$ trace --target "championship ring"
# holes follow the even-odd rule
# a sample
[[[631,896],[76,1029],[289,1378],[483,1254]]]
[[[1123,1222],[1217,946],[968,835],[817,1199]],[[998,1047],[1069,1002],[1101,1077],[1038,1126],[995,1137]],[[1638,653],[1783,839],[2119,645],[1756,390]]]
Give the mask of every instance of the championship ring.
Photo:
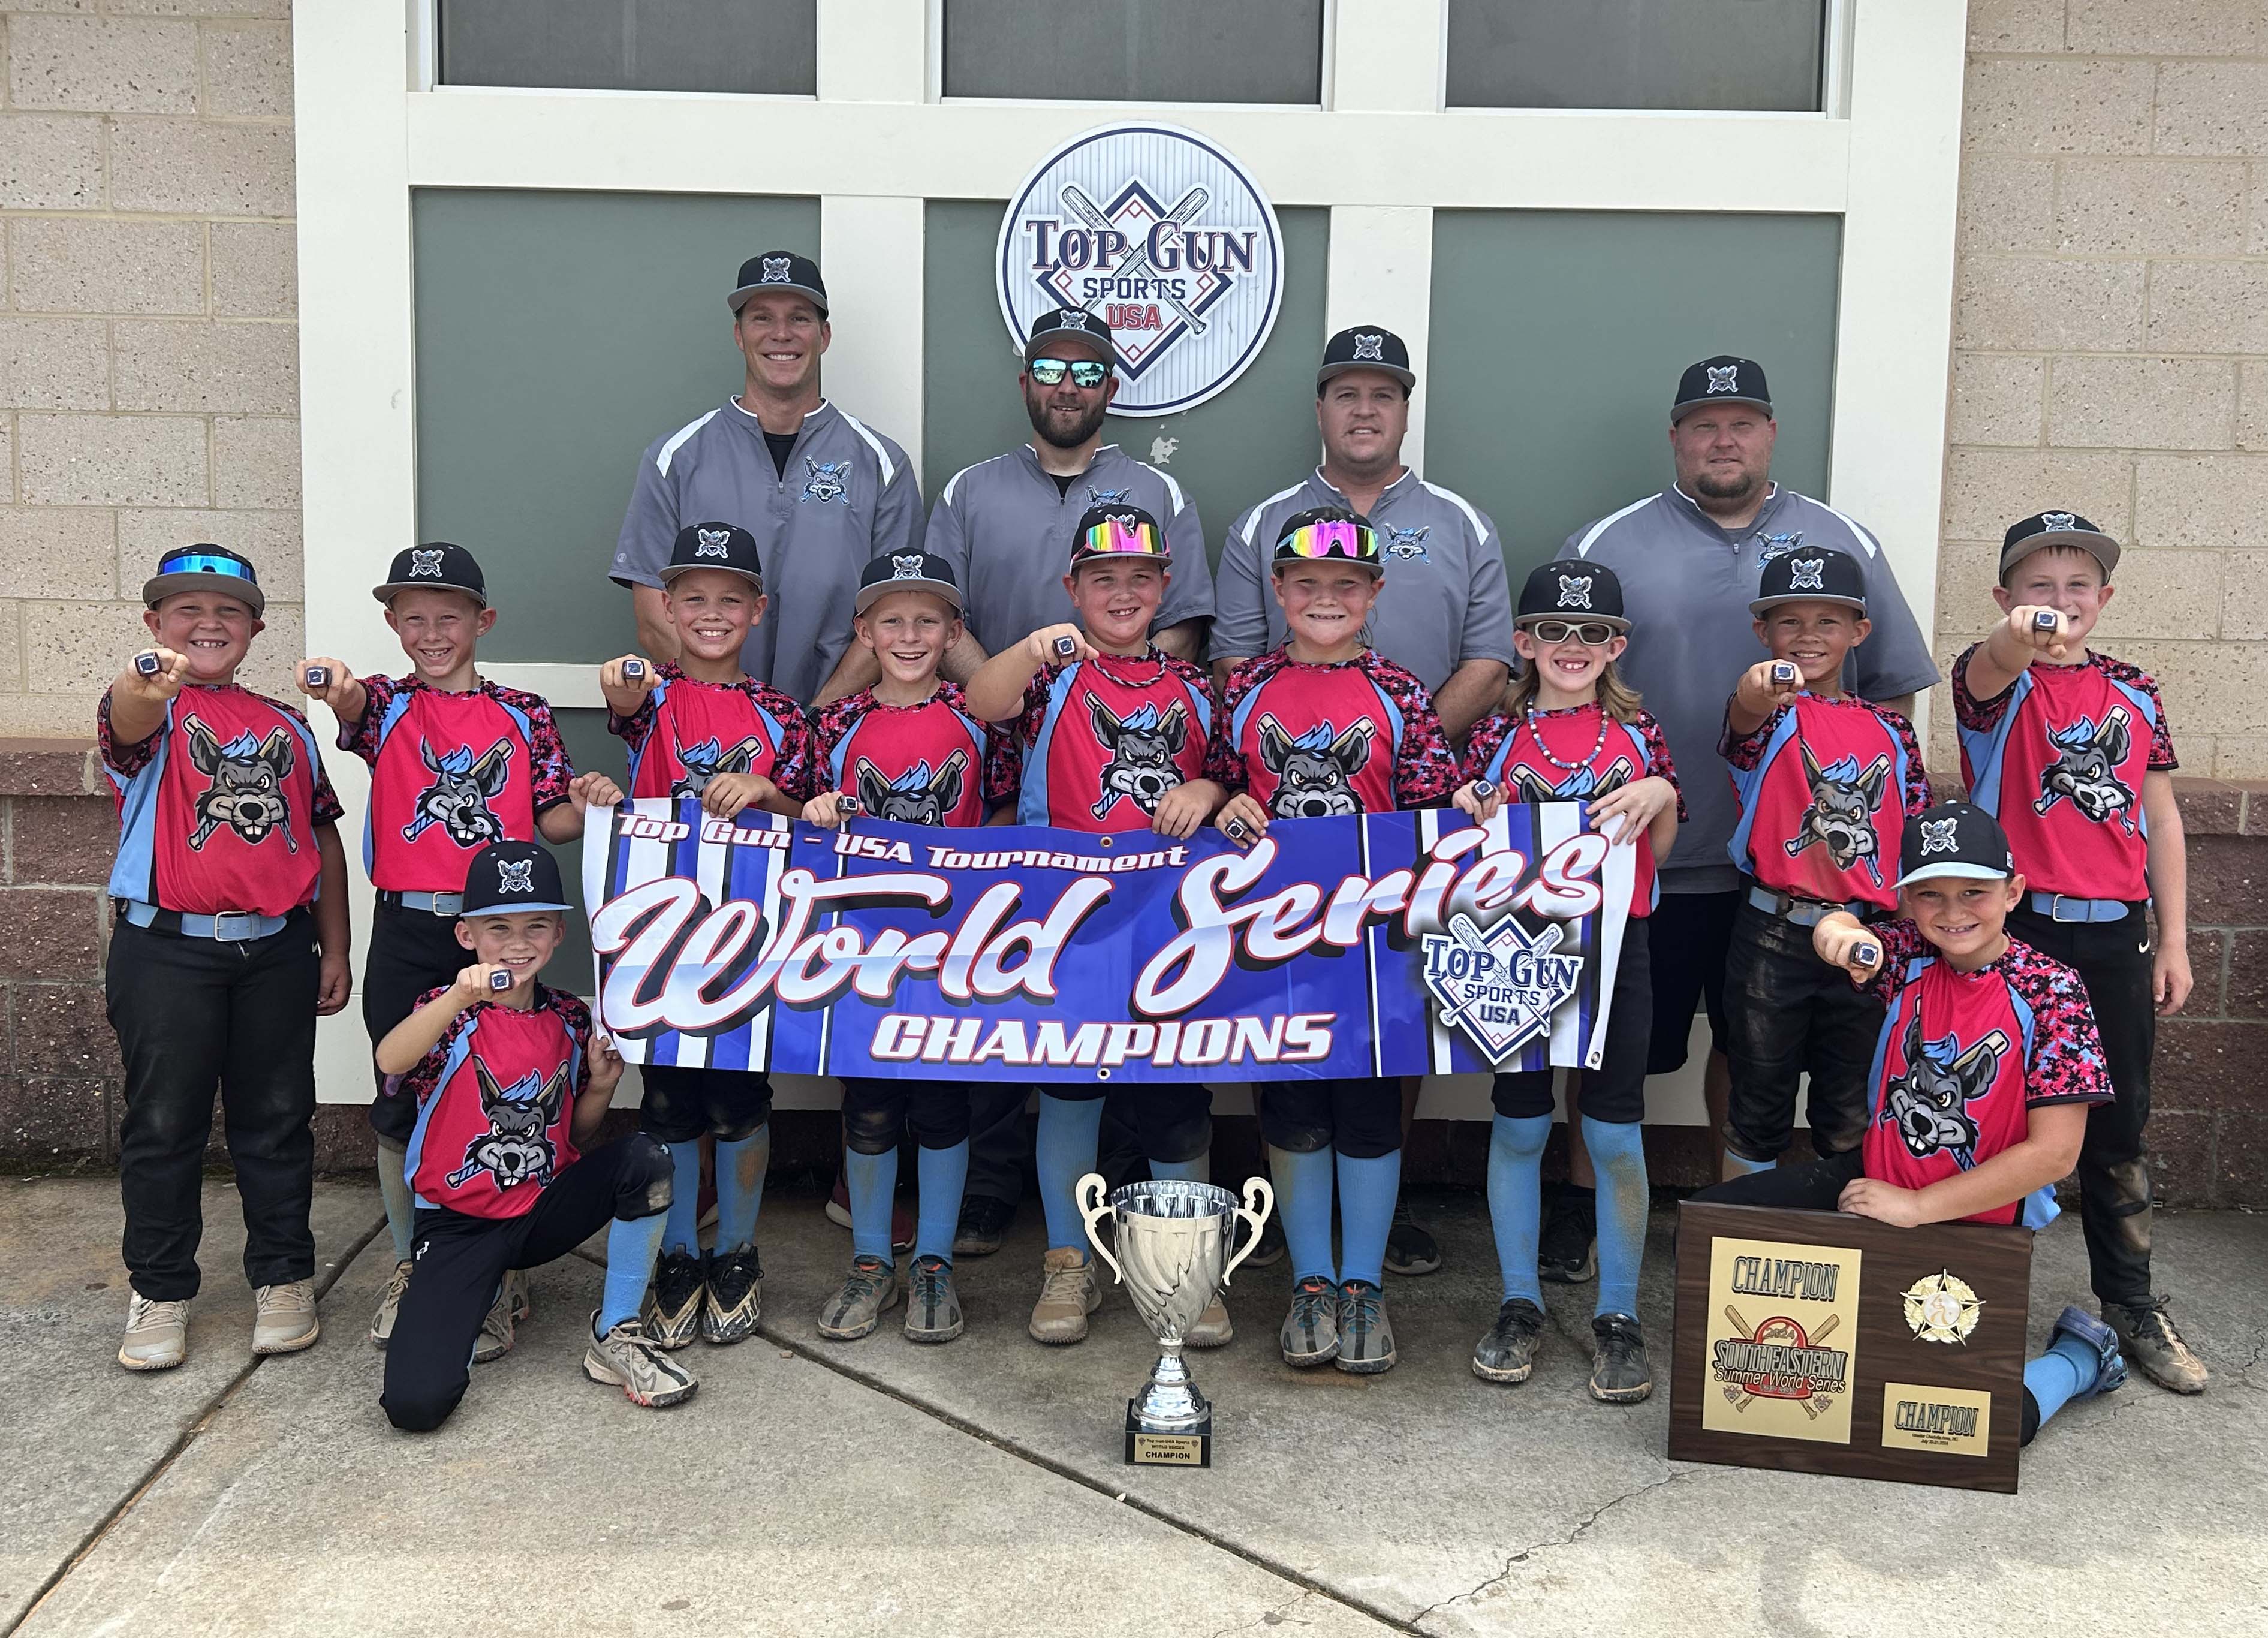
[[[330,685],[330,668],[319,665],[312,665],[305,668],[305,685],[310,689],[323,689]]]
[[[857,816],[861,811],[860,802],[856,796],[848,793],[838,794],[838,815],[844,818]]]
[[[489,988],[493,992],[500,992],[512,989],[515,981],[512,973],[504,969],[492,972],[489,980]]]
[[[624,660],[622,667],[622,675],[625,681],[633,681],[644,678],[647,671],[646,662],[639,659],[629,659]]]
[[[1871,944],[1861,944],[1855,947],[1852,953],[1852,959],[1859,964],[1867,966],[1875,965],[1879,962],[1881,954],[1878,947]]]
[[[1078,651],[1078,639],[1069,636],[1061,636],[1053,640],[1053,650],[1058,659],[1068,660],[1074,658]]]
[[[1241,845],[1246,841],[1249,834],[1248,827],[1240,817],[1231,816],[1220,827],[1232,842]]]
[[[2036,631],[2043,632],[2052,632],[2058,629],[2058,616],[2055,611],[2047,609],[2037,609],[2033,617],[2033,624]]]
[[[159,656],[153,651],[146,651],[136,655],[133,663],[136,672],[144,677],[155,677],[163,668]]]
[[[1792,662],[1774,661],[1771,668],[1771,675],[1773,683],[1783,684],[1794,682],[1798,676],[1797,667]]]

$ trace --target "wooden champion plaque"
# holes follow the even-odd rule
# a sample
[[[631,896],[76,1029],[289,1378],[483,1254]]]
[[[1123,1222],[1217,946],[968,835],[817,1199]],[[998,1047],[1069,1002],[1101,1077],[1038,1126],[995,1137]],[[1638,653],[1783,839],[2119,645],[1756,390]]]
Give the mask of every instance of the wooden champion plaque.
[[[2033,1234],[2023,1228],[1964,1224],[1904,1228],[1845,1214],[1685,1202],[1680,1206],[1668,1453],[1671,1458],[2015,1493]]]

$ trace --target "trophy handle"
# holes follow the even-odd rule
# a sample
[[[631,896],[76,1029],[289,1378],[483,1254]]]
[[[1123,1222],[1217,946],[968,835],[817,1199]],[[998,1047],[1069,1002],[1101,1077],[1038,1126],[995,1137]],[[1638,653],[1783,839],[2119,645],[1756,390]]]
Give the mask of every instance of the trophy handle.
[[[1249,1226],[1250,1233],[1242,1248],[1233,1255],[1222,1273],[1222,1286],[1226,1286],[1234,1270],[1256,1248],[1264,1221],[1273,1209],[1274,1199],[1271,1184],[1264,1178],[1255,1177],[1247,1179],[1244,1192],[1244,1205],[1231,1207],[1233,1216],[1243,1219]]]
[[[1107,1200],[1107,1184],[1099,1173],[1091,1172],[1079,1178],[1074,1188],[1074,1199],[1082,1217],[1087,1238],[1101,1259],[1112,1268],[1115,1283],[1124,1283],[1123,1270],[1110,1250],[1105,1246],[1096,1231],[1097,1221],[1112,1214]]]

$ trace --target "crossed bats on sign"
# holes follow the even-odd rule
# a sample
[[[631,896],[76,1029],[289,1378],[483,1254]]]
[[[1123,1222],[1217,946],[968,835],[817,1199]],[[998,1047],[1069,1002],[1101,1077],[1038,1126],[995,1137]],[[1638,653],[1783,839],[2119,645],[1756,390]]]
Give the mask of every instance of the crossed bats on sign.
[[[1723,1393],[1737,1411],[1744,1412],[1756,1396],[1734,1383],[1723,1384]],[[1722,1310],[1727,1319],[1742,1337],[1752,1339],[1757,1334],[1746,1322],[1734,1305],[1727,1303]],[[1830,1335],[1839,1324],[1840,1316],[1830,1314],[1816,1332],[1807,1338],[1808,1345],[1815,1346]],[[1808,1416],[1815,1420],[1825,1413],[1825,1408],[1810,1397],[1799,1401]]]
[[[1077,185],[1065,185],[1061,193],[1062,201],[1097,234],[1116,231],[1094,203]],[[1182,229],[1206,203],[1210,195],[1202,186],[1193,187],[1165,218],[1163,225]],[[1111,280],[1137,278],[1153,269],[1145,247],[1137,244],[1110,272]],[[1204,334],[1206,323],[1177,297],[1161,291],[1163,300],[1175,310],[1194,334]]]

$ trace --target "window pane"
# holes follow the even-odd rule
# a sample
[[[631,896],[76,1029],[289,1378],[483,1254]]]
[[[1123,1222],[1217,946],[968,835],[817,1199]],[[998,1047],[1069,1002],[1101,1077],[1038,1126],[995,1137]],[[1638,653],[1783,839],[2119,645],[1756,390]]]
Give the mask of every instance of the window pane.
[[[944,8],[944,89],[946,95],[1012,99],[1315,104],[1320,101],[1322,0],[1061,0],[1042,9],[1026,0],[946,0]]]
[[[814,94],[816,79],[816,0],[439,0],[440,79],[448,84],[505,86]]]
[[[1821,107],[1824,0],[1449,0],[1447,103],[1454,107],[1632,108],[1815,111]]]

